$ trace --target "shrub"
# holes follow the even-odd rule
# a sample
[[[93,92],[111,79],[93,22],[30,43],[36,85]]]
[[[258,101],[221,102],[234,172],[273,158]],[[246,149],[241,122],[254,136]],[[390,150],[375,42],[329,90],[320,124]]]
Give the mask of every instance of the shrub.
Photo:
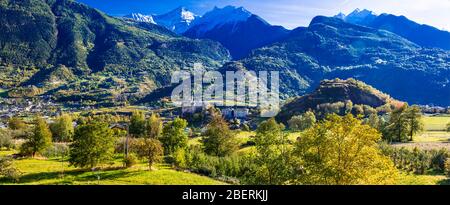
[[[445,149],[442,149],[438,150],[431,150],[431,168],[439,172],[444,172],[445,170],[445,163],[450,156],[450,153]]]
[[[0,157],[0,177],[2,176],[15,181],[16,182],[18,181],[21,175],[20,171],[14,167],[13,166],[13,162],[12,158],[8,157]]]
[[[21,130],[26,128],[27,126],[25,122],[19,118],[15,117],[13,117],[8,120],[8,127],[12,130]]]
[[[225,178],[229,181],[235,181],[243,175],[243,170],[241,164],[243,164],[243,157],[237,155],[233,155],[224,157],[211,156],[204,153],[200,147],[192,147],[185,150],[181,150],[177,151],[174,155],[174,165],[180,168],[188,168],[192,172],[207,176],[219,178]]]
[[[114,152],[118,154],[123,154],[125,152],[125,148],[126,138],[124,137],[115,141],[115,148]],[[130,152],[131,152],[135,151],[136,147],[136,141],[139,139],[135,138],[131,138],[131,136],[128,140],[128,147]]]
[[[0,131],[0,149],[3,148],[9,149],[13,149],[14,147],[14,145],[11,134],[13,133],[7,131],[1,130]]]
[[[56,158],[68,156],[69,152],[69,146],[65,144],[61,143],[56,143],[51,146],[47,148],[42,152],[42,156],[46,157],[47,158]]]
[[[445,174],[450,177],[450,158],[448,158],[445,162]]]
[[[173,153],[172,162],[175,166],[179,168],[186,169],[188,167],[187,164],[186,153],[185,149],[178,149],[174,154]]]
[[[302,131],[307,129],[315,125],[316,123],[316,117],[314,113],[310,111],[307,111],[307,112],[301,115],[297,116],[293,116],[288,122],[289,127],[291,130],[298,131]]]
[[[61,142],[68,142],[72,141],[73,136],[74,132],[73,121],[71,116],[66,114],[64,114],[55,119],[55,122],[50,125],[50,130],[51,130],[54,141]]]
[[[391,158],[398,169],[417,174],[426,174],[429,170],[435,171],[440,173],[444,173],[445,169],[445,162],[450,156],[447,150],[443,149],[439,150],[421,150],[416,148],[412,150],[404,148],[397,148],[390,146],[386,144],[382,144],[380,147],[383,153]]]
[[[129,168],[132,167],[137,164],[138,159],[137,158],[135,154],[133,153],[129,153],[128,156],[126,156],[123,160],[125,167]]]

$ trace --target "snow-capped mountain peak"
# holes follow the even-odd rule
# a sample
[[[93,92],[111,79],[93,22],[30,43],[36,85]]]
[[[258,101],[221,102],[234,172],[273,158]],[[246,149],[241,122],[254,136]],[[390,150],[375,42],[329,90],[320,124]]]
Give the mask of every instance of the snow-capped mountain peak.
[[[154,18],[158,25],[161,25],[179,34],[184,32],[189,28],[191,24],[198,16],[196,15],[192,12],[183,7],[179,7],[165,14],[154,16]]]
[[[375,16],[377,15],[373,12],[369,10],[365,9],[361,10],[358,8],[356,9],[346,17],[364,18],[370,16]]]
[[[190,28],[198,25],[202,27],[199,32],[205,32],[214,28],[217,26],[239,22],[243,22],[250,18],[253,14],[242,7],[226,6],[227,7],[220,8],[216,7],[201,17],[195,14],[184,7],[179,7],[167,13],[159,15],[147,15],[135,13],[125,16],[126,18],[130,18],[136,20],[136,21],[152,23],[163,26],[172,31],[176,33],[181,34],[185,32]],[[261,21],[265,21],[261,19]]]
[[[183,7],[179,7],[167,13],[159,15],[146,15],[138,13],[133,13],[123,17],[132,19],[136,21],[156,24],[164,27],[176,33],[180,34],[186,31],[194,20],[199,17],[192,12]]]
[[[157,18],[164,21],[179,22],[184,22],[189,23],[195,20],[198,16],[196,15],[192,12],[188,10],[184,7],[179,7],[167,13],[155,16]]]
[[[354,11],[347,15],[340,13],[337,15],[333,17],[338,18],[339,18],[347,22],[352,23],[358,24],[364,21],[369,21],[377,17],[377,14],[369,10],[365,9],[362,10],[358,8],[354,10]]]
[[[333,17],[338,18],[344,20],[345,20],[346,16],[344,13],[341,12]]]
[[[338,18],[350,23],[358,24],[362,22],[365,22],[370,21],[376,18],[378,15],[373,12],[366,9],[361,10],[360,8],[356,9],[349,14],[347,15],[343,14],[342,12],[335,16],[333,17]]]
[[[201,17],[197,20],[193,22],[193,26],[201,25],[203,27],[197,32],[205,32],[214,28],[221,25],[232,23],[242,22],[245,21],[253,15],[253,14],[242,7],[228,6],[222,8],[214,7],[213,10],[208,12]]]

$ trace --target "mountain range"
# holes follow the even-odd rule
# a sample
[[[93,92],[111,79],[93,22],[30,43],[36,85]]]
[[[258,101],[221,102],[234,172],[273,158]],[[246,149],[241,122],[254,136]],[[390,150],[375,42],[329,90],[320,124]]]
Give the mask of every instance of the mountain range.
[[[283,39],[287,36],[290,31],[280,26],[275,26],[271,25],[263,19],[241,7],[227,6],[223,8],[215,8],[201,16],[197,15],[183,7],[178,8],[165,14],[159,15],[130,14],[125,17],[139,21],[161,25],[178,34],[186,36],[190,38],[209,39],[217,41],[226,47],[230,52],[233,58],[238,60],[248,56],[252,50],[262,47]],[[347,15],[340,13],[333,17],[341,19],[348,23],[389,31],[398,35],[422,47],[435,48],[450,50],[450,32],[440,30],[431,26],[419,24],[403,16],[397,16],[390,14],[384,14],[378,15],[371,11],[364,9],[357,9]],[[266,35],[259,35],[262,33]]]
[[[167,13],[159,15],[148,15],[137,13],[132,13],[123,17],[131,19],[141,22],[156,24],[164,27],[178,34],[182,34],[189,29],[193,21],[195,21],[199,17],[184,7],[179,7]]]
[[[200,17],[182,7],[161,15],[151,15],[133,14],[123,18],[111,17],[97,10],[71,0],[2,0],[0,5],[0,85],[12,97],[46,95],[60,102],[87,105],[110,105],[127,102],[141,102],[156,90],[170,85],[170,75],[172,71],[190,67],[198,62],[213,70],[232,69],[236,67],[255,71],[264,70],[280,70],[280,89],[284,99],[309,93],[325,79],[342,78],[356,78],[400,100],[415,104],[450,105],[450,52],[444,48],[445,40],[429,35],[426,40],[441,41],[438,46],[426,45],[405,34],[409,27],[397,30],[374,23],[386,15],[376,15],[366,10],[357,10],[348,16],[343,14],[333,17],[316,16],[307,27],[301,27],[291,30],[272,25],[241,7],[216,8]],[[382,25],[401,25],[403,17],[392,16]],[[425,31],[420,29],[413,32],[416,36]],[[446,32],[435,29],[439,35]]]
[[[377,15],[373,12],[365,9],[363,10],[357,9],[348,15],[345,15],[341,13],[334,17],[342,19],[349,23],[365,26],[373,28],[386,30],[392,32],[409,40],[421,46],[425,47],[436,48],[440,48],[450,50],[450,32],[446,31],[443,31],[428,25],[419,24],[411,20],[404,16],[397,16],[390,14],[385,14]]]
[[[219,42],[229,50],[234,59],[240,59],[248,55],[252,50],[269,44],[286,37],[289,31],[281,26],[273,26],[258,16],[248,11],[242,7],[227,6],[223,8],[216,7],[202,16],[196,15],[189,11],[185,8],[181,7],[162,15],[153,15],[131,14],[124,17],[132,19],[137,21],[150,23],[160,25],[178,34],[186,36],[190,38],[203,39],[210,39]],[[266,35],[261,35],[263,33]]]

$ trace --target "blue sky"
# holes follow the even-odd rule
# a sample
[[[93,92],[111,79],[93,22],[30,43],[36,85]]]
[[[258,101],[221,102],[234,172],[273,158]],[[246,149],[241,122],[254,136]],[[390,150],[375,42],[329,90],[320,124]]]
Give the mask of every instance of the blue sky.
[[[347,14],[356,8],[367,9],[371,10],[379,14],[384,13],[389,13],[397,15],[403,15],[419,23],[428,24],[436,27],[440,29],[450,30],[450,0],[77,0],[103,11],[114,16],[122,16],[134,12],[149,14],[159,14],[164,13],[179,6],[184,6],[195,13],[201,15],[215,6],[222,7],[227,5],[242,6],[253,13],[258,15],[275,25],[281,25],[291,29],[300,26],[306,26],[314,16],[320,15],[331,16],[336,14],[342,12]]]

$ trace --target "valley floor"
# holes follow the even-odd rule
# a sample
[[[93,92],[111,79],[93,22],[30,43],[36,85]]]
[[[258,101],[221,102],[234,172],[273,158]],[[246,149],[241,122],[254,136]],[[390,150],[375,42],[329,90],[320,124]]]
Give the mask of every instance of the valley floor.
[[[116,160],[115,164],[98,171],[85,170],[69,167],[67,162],[62,162],[57,159],[23,159],[15,161],[15,166],[23,173],[18,184],[5,179],[0,179],[0,185],[10,185],[14,184],[27,185],[224,185],[226,183],[207,177],[181,171],[177,171],[166,165],[160,163],[157,167],[157,170],[149,171],[145,163],[139,164],[132,168],[122,169],[119,158]],[[449,179],[442,175],[417,175],[401,173],[396,185],[450,185]],[[10,155],[15,151],[0,151],[0,156]]]
[[[29,158],[16,160],[14,165],[22,172],[22,176],[18,184],[45,185],[52,184],[102,185],[176,185],[220,185],[225,183],[206,176],[176,170],[166,164],[157,164],[156,170],[148,171],[147,165],[142,162],[132,168],[122,169],[121,155],[117,155],[114,163],[106,166],[102,169],[97,171],[77,169],[69,166],[68,162],[61,162],[60,159],[31,159]],[[425,131],[415,137],[413,142],[405,143],[397,143],[392,146],[401,147],[425,149],[437,149],[444,148],[450,150],[450,132],[444,131],[446,125],[450,120],[450,116],[429,116],[424,118]],[[402,172],[399,177],[396,184],[401,185],[450,185],[450,181],[446,176],[439,174],[415,175]],[[255,135],[255,132],[239,132],[237,136],[240,140],[241,148],[238,153],[252,152],[254,147],[245,145],[252,141],[251,137]],[[289,132],[287,137],[292,143],[302,134],[298,132]],[[0,150],[0,156],[13,155],[16,151]],[[201,138],[197,137],[189,140],[189,144],[193,145],[201,143]],[[5,179],[0,179],[0,185],[5,184],[15,184]]]

